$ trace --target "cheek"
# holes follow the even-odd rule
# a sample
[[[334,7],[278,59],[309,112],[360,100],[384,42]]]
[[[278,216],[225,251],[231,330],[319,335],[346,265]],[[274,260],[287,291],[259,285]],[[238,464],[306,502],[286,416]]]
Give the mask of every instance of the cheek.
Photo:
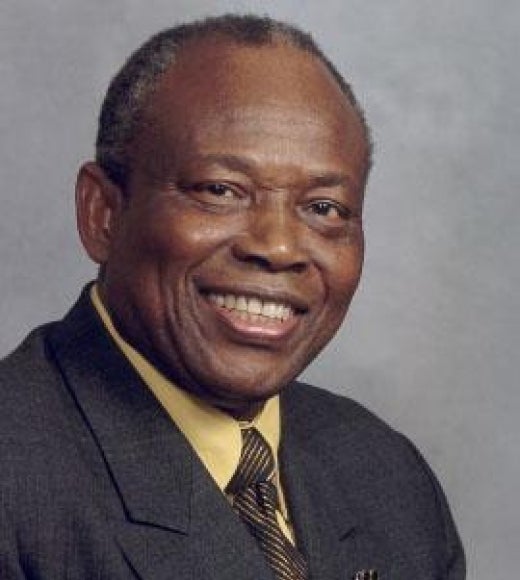
[[[185,208],[173,207],[168,204],[163,204],[153,212],[154,219],[150,220],[149,226],[139,233],[140,240],[138,244],[152,259],[167,262],[183,263],[194,266],[214,254],[218,248],[226,244],[241,226],[237,221],[239,221],[228,216],[208,215],[201,212]]]
[[[360,243],[351,244],[324,251],[318,257],[327,290],[329,302],[339,306],[348,305],[349,301],[356,289],[360,278],[363,260],[363,245],[360,240]]]
[[[328,263],[326,284],[327,286],[326,323],[322,324],[326,334],[326,339],[325,344],[329,342],[343,322],[360,279],[363,257],[362,249],[356,248],[350,248],[349,251],[344,251],[338,252],[337,259]]]

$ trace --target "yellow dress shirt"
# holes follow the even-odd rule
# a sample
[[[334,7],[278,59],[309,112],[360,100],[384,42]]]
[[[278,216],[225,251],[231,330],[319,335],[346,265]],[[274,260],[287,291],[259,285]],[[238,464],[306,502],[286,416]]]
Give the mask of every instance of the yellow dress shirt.
[[[285,499],[279,476],[278,463],[278,452],[280,437],[280,418],[279,397],[275,396],[267,400],[259,414],[249,423],[239,422],[229,415],[181,389],[168,379],[153,366],[119,334],[100,298],[97,286],[93,284],[90,295],[96,310],[109,334],[128,360],[186,438],[223,494],[238,465],[242,446],[241,428],[253,426],[261,433],[269,445],[275,459],[275,475],[274,482],[277,488],[280,504],[280,511],[277,515],[280,526],[285,535],[294,543],[293,531],[289,523]]]

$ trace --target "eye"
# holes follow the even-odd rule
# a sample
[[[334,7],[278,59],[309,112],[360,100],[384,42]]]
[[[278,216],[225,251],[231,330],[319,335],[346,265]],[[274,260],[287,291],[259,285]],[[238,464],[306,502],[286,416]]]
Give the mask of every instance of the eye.
[[[301,214],[308,226],[324,235],[333,237],[350,235],[355,231],[360,229],[361,225],[360,213],[354,212],[343,203],[337,200],[328,198],[310,199],[300,207]]]
[[[206,190],[209,193],[215,196],[223,198],[235,198],[236,194],[230,187],[224,184],[220,183],[210,183],[206,184],[199,184],[195,189],[202,192]]]
[[[318,216],[324,217],[330,220],[343,220],[347,219],[349,213],[348,210],[339,204],[328,200],[316,200],[309,204],[309,210]]]
[[[186,197],[198,205],[203,209],[210,211],[228,212],[238,210],[247,200],[247,196],[244,190],[237,185],[223,182],[216,182],[204,181],[206,182],[185,183],[181,184],[178,188]]]

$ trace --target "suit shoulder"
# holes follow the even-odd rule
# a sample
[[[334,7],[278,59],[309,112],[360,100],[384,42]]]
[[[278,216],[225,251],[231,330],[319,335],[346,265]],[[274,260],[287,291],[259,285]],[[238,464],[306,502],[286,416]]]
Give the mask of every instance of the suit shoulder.
[[[4,404],[8,402],[11,397],[24,396],[20,391],[45,381],[45,377],[52,371],[52,356],[48,349],[45,337],[56,323],[49,323],[33,330],[13,351],[0,361],[0,387]]]
[[[298,382],[291,386],[292,392],[282,399],[282,407],[284,418],[290,425],[291,432],[315,453],[329,455],[338,458],[345,457],[344,450],[349,449],[348,461],[355,461],[364,467],[377,462],[382,466],[386,466],[393,471],[399,466],[409,473],[413,472],[429,479],[431,473],[424,458],[410,440],[361,404],[347,397],[335,394],[321,388]]]
[[[319,387],[296,381],[282,396],[282,403],[290,413],[308,417],[312,421],[324,427],[328,426],[340,429],[346,425],[350,430],[365,429],[371,429],[380,430],[386,433],[395,432],[387,423],[361,404],[348,397],[334,393]]]
[[[464,555],[446,498],[434,474],[413,443],[373,413],[355,401],[306,384],[294,383],[282,398],[282,410],[289,449],[298,448],[317,465],[331,497],[345,498],[364,524],[389,543],[389,553],[407,552],[412,545],[415,553],[413,566],[417,569],[416,561],[429,559],[437,566],[442,565],[454,573],[449,578],[462,578],[464,574]],[[396,536],[388,537],[388,526],[400,531]],[[395,577],[410,577],[407,572]],[[339,500],[333,509],[338,509]],[[422,577],[420,573],[412,577]]]
[[[55,323],[51,323],[33,330],[13,352],[0,361],[0,395],[2,402],[0,406],[0,430],[1,438],[0,447],[12,453],[21,447],[23,441],[45,441],[50,436],[59,432],[65,420],[63,410],[68,398],[60,372],[54,360],[53,354],[47,343],[47,335]],[[11,446],[10,440],[17,440],[17,446]]]

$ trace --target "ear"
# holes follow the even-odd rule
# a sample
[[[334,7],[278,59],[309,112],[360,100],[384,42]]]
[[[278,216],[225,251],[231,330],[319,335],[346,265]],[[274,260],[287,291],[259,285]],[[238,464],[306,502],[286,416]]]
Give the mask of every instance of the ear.
[[[78,174],[76,185],[76,208],[77,226],[82,243],[89,257],[95,262],[101,265],[107,261],[114,236],[116,232],[119,217],[125,202],[121,189],[109,179],[101,168],[94,161],[83,164]]]

